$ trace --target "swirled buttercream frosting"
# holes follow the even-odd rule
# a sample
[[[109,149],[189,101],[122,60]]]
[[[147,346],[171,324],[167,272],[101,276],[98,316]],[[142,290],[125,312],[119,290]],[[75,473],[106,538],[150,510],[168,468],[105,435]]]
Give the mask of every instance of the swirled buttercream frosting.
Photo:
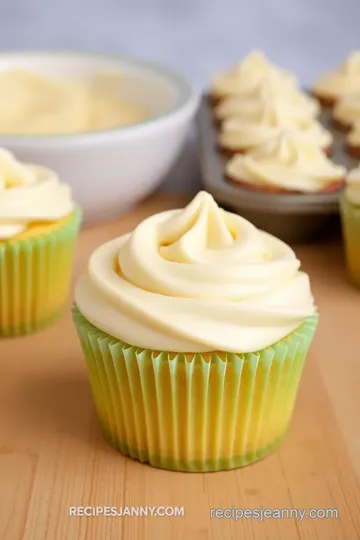
[[[166,211],[144,220],[130,233],[115,239],[98,248],[90,258],[87,271],[76,284],[75,301],[82,314],[99,329],[126,343],[146,349],[193,353],[214,351],[243,352],[255,351],[274,344],[300,326],[306,317],[314,313],[314,304],[308,276],[299,270],[300,264],[291,248],[276,238],[259,230],[244,218],[220,209],[210,194],[200,191],[190,204],[184,209]]]
[[[317,121],[301,116],[294,118],[291,107],[284,101],[280,99],[275,99],[265,103],[258,113],[251,118],[244,119],[240,118],[231,118],[223,123],[219,135],[219,142],[220,146],[226,149],[237,151],[246,151],[255,148],[268,139],[275,137],[285,129],[295,127],[304,132],[314,145],[323,148],[327,148],[331,146],[333,139],[332,134],[327,130]]]
[[[285,130],[276,137],[267,141],[253,151],[247,154],[234,156],[226,165],[226,174],[231,180],[260,187],[280,188],[285,190],[309,193],[319,192],[334,182],[338,182],[344,179],[346,172],[344,167],[334,164],[319,147],[315,146],[307,136],[297,131]]]
[[[288,117],[296,123],[300,123],[307,119],[315,118],[320,112],[320,106],[317,100],[295,88],[279,85],[277,78],[270,77],[263,81],[251,92],[226,98],[217,105],[214,111],[215,117],[221,121],[236,117],[244,119],[250,119],[258,117],[261,112],[266,105],[273,102],[277,99],[281,99],[288,111]]]
[[[296,87],[297,81],[294,75],[270,63],[261,51],[254,51],[250,53],[235,66],[227,71],[214,74],[211,83],[211,90],[213,95],[221,98],[232,95],[237,95],[250,92],[256,88],[260,83],[269,77],[273,77],[273,80],[277,79],[277,87],[284,86],[291,88]]]
[[[316,81],[313,88],[314,92],[321,97],[328,98],[332,100],[336,100],[340,97],[347,94],[360,93],[360,50],[358,51],[352,51],[347,58],[337,69],[325,74]]]
[[[54,172],[44,167],[30,164],[24,164],[17,161],[12,153],[0,147],[0,241],[12,238],[26,230],[28,226],[35,222],[51,222],[56,221],[70,214],[74,208],[74,204],[72,200],[70,187],[62,183]]]

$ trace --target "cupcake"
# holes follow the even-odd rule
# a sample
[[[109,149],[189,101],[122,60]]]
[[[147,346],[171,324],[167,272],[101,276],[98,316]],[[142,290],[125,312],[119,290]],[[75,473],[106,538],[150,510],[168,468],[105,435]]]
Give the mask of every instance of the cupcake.
[[[70,281],[74,248],[80,221],[80,212],[72,200],[70,188],[61,182],[55,173],[45,167],[18,162],[12,154],[4,149],[0,149],[0,336],[7,337],[30,333],[48,324],[61,314],[66,305]]]
[[[306,193],[311,194],[337,191],[343,187],[346,171],[344,167],[334,164],[310,138],[296,130],[285,130],[277,136],[264,142],[261,146],[249,153],[235,156],[227,162],[225,171],[227,179],[236,184],[246,188],[259,191],[281,193]]]
[[[355,94],[360,92],[360,50],[351,52],[346,60],[336,69],[320,77],[314,84],[312,92],[320,101],[325,106],[333,106],[342,96],[349,94]]]
[[[286,104],[289,119],[295,123],[302,123],[306,120],[311,120],[316,118],[320,113],[320,107],[318,101],[305,93],[297,89],[278,84],[278,78],[268,77],[270,78],[263,81],[252,91],[246,94],[242,94],[237,96],[231,96],[221,101],[214,109],[214,116],[216,121],[220,123],[231,118],[238,118],[246,120],[255,118],[259,116],[266,105],[280,99]]]
[[[212,103],[216,104],[222,99],[230,96],[246,94],[252,91],[263,81],[270,77],[277,79],[279,87],[284,86],[290,88],[296,87],[297,81],[294,75],[270,63],[261,51],[253,51],[232,68],[224,72],[217,73],[212,77],[210,93]]]
[[[250,118],[245,119],[237,118],[232,118],[226,121],[222,124],[218,140],[221,150],[228,156],[253,150],[267,140],[275,137],[284,131],[284,129],[295,127],[308,136],[314,146],[319,147],[328,153],[331,153],[331,147],[333,140],[332,134],[328,131],[318,122],[314,120],[300,116],[294,118],[293,108],[284,101],[280,99],[275,99],[266,103],[257,114]]]
[[[346,144],[347,152],[352,156],[358,158],[360,158],[360,120],[354,124],[346,139]]]
[[[335,126],[343,130],[349,130],[356,122],[360,122],[360,91],[356,94],[350,95],[346,95],[339,99],[339,100],[334,107],[333,114],[333,118]]]
[[[342,226],[345,248],[346,260],[349,277],[353,284],[360,287],[360,201],[360,163],[359,166],[348,173],[346,180],[346,184],[341,199],[341,210]]]
[[[86,361],[95,404],[104,435],[110,444],[126,455],[158,467],[186,471],[211,471],[236,468],[261,459],[276,448],[286,433],[291,416],[303,365],[318,319],[307,275],[299,270],[300,263],[291,249],[278,239],[258,230],[242,217],[220,209],[209,194],[201,191],[185,209],[167,211],[146,219],[131,233],[115,239],[97,249],[90,258],[87,270],[76,285],[73,315]]]

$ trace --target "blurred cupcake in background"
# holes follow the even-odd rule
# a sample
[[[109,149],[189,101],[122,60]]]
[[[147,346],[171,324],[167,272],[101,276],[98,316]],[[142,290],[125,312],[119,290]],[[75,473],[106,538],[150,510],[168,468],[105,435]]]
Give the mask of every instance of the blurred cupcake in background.
[[[269,139],[276,137],[288,128],[296,128],[305,134],[314,146],[318,147],[330,155],[332,150],[333,135],[318,122],[308,117],[296,114],[293,107],[280,98],[266,101],[258,112],[251,117],[245,118],[231,118],[223,123],[220,130],[218,141],[220,147],[225,154],[229,156],[239,153],[249,152]]]
[[[316,144],[307,136],[297,130],[284,130],[273,138],[267,140],[250,153],[237,155],[228,161],[225,171],[227,179],[235,184],[255,191],[278,193],[306,193],[310,194],[334,192],[343,188],[346,171],[344,167],[334,164]]]
[[[354,124],[351,129],[351,130],[347,136],[346,140],[346,144],[347,152],[352,156],[360,159],[360,120]]]
[[[349,172],[346,178],[346,185],[341,198],[341,215],[347,267],[350,280],[357,286],[360,287],[360,163],[359,166]]]
[[[343,63],[336,69],[321,76],[313,85],[312,92],[320,101],[325,106],[332,106],[341,98],[346,95],[360,93],[360,50],[352,51]]]
[[[221,101],[214,109],[214,116],[217,122],[220,123],[231,118],[250,119],[258,117],[266,105],[280,99],[286,104],[289,117],[293,122],[301,124],[305,121],[315,119],[320,113],[321,109],[318,101],[304,92],[300,91],[296,87],[279,84],[279,78],[271,76],[269,78],[262,81],[254,90],[247,93],[229,97]]]
[[[244,218],[220,209],[208,193],[201,191],[185,209],[167,211],[145,219],[132,233],[119,237],[100,247],[91,256],[87,271],[77,282],[73,315],[84,353],[97,412],[106,440],[124,454],[158,467],[186,471],[213,471],[238,467],[257,461],[275,449],[285,435],[290,421],[303,366],[318,320],[308,276],[300,271],[300,264],[291,248],[276,238],[257,229]]]
[[[212,78],[211,82],[210,95],[212,103],[215,104],[221,100],[230,96],[246,94],[252,91],[263,81],[270,77],[277,80],[278,86],[284,86],[288,88],[294,88],[297,84],[297,79],[293,74],[270,63],[264,54],[260,51],[253,51],[232,68],[222,72],[216,73]]]
[[[340,129],[345,130],[350,130],[355,123],[360,122],[360,89],[357,94],[347,95],[341,97],[334,107],[333,114],[334,125]]]
[[[70,283],[74,248],[80,222],[80,212],[72,200],[70,188],[61,182],[54,172],[42,166],[19,163],[12,154],[4,149],[0,149],[0,336],[14,336],[32,332],[48,324],[60,314],[66,306]]]

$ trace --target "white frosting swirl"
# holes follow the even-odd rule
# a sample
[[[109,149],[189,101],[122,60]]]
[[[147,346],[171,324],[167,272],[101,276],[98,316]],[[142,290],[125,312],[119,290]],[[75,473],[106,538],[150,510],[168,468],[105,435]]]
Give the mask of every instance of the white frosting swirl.
[[[295,88],[282,85],[279,86],[278,80],[271,77],[263,81],[251,92],[226,98],[217,105],[214,111],[215,117],[221,121],[236,117],[244,119],[252,119],[257,118],[266,105],[275,101],[281,99],[287,109],[288,118],[293,120],[296,123],[301,123],[306,119],[312,119],[319,115],[320,111],[320,106],[318,101],[305,93],[300,91]]]
[[[276,137],[265,142],[255,150],[247,154],[234,156],[226,165],[226,173],[228,177],[235,181],[261,187],[281,188],[290,191],[313,193],[323,190],[330,184],[344,179],[347,170],[343,167],[336,165],[326,156],[322,150],[312,144],[310,139],[297,131],[285,130]]]
[[[221,147],[231,150],[247,151],[257,147],[265,141],[278,135],[286,129],[295,127],[302,131],[311,140],[313,144],[324,149],[331,146],[333,139],[332,134],[328,131],[318,122],[305,117],[299,117],[295,119],[287,103],[280,99],[274,99],[274,100],[266,102],[257,115],[252,118],[243,119],[239,118],[232,118],[224,122],[221,129],[219,137],[219,143]]]
[[[215,96],[222,97],[233,95],[237,95],[253,91],[259,83],[270,77],[277,80],[277,87],[284,86],[290,88],[294,88],[297,83],[296,77],[292,74],[270,63],[261,51],[254,51],[249,54],[233,68],[224,72],[217,73],[213,76],[211,84],[212,92]]]
[[[356,205],[360,205],[360,163],[359,166],[349,172],[346,178],[346,182],[345,195],[347,199],[352,203]]]
[[[28,226],[34,222],[52,222],[64,217],[72,212],[74,208],[74,204],[72,200],[70,187],[60,182],[56,174],[47,168],[30,164],[23,164],[17,161],[12,153],[0,147],[0,240],[10,239],[26,230]]]
[[[215,351],[246,352],[262,349],[273,344],[300,326],[306,317],[315,313],[308,275],[299,271],[300,264],[291,248],[271,235],[260,231],[242,217],[220,209],[208,193],[201,191],[185,209],[168,211],[150,217],[137,226],[132,233],[116,239],[98,248],[90,258],[87,273],[81,277],[76,287],[75,300],[80,311],[96,327],[129,344],[148,349],[190,353]]]
[[[335,100],[344,95],[358,93],[360,92],[360,50],[358,51],[352,51],[347,58],[338,69],[324,75],[314,84],[314,92],[320,96],[334,100]]]
[[[351,126],[358,121],[360,121],[360,89],[358,94],[350,95],[346,95],[341,98],[336,104],[334,108],[333,115],[334,119],[346,126]]]

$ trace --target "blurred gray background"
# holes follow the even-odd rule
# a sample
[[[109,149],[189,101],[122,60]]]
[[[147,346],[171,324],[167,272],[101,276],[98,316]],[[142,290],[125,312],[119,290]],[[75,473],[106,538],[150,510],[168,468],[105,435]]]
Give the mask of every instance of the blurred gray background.
[[[252,48],[262,48],[272,61],[296,72],[304,86],[308,86],[317,75],[339,63],[351,49],[360,49],[360,0],[107,0],[0,0],[0,48],[4,50],[15,49],[68,49],[123,53],[158,60],[173,66],[188,76],[200,90],[204,88],[213,70],[231,65]],[[197,189],[199,181],[195,139],[191,137],[176,169],[164,183],[162,190],[177,190]]]

